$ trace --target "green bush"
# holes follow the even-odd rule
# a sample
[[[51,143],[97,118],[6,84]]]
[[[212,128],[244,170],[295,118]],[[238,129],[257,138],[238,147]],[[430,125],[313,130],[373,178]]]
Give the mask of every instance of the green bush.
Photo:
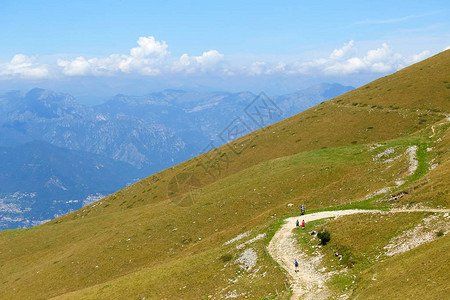
[[[444,235],[444,231],[442,230],[438,230],[440,231],[436,232],[436,236],[439,237],[443,236]]]
[[[317,236],[320,240],[320,244],[322,245],[326,245],[330,240],[331,239],[330,234],[328,231],[322,231],[318,233]]]
[[[233,256],[230,254],[226,254],[222,256],[219,258],[223,261],[221,262],[227,262],[231,260]]]

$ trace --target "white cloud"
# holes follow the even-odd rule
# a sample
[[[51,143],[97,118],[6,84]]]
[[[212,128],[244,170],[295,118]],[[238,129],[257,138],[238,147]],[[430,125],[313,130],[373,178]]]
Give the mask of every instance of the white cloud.
[[[58,66],[62,67],[63,74],[70,76],[78,76],[91,74],[96,75],[112,75],[118,73],[134,73],[152,76],[161,74],[164,72],[179,71],[189,73],[215,71],[223,61],[224,55],[215,50],[210,50],[205,52],[200,56],[191,56],[184,54],[177,60],[171,58],[167,43],[158,41],[152,36],[147,37],[140,37],[137,42],[139,46],[131,49],[129,55],[119,54],[113,54],[104,58],[98,58],[86,59],[82,57],[78,57],[70,61],[62,60],[58,60]]]
[[[353,74],[362,72],[385,73],[400,69],[407,65],[417,62],[424,59],[429,56],[430,52],[427,50],[409,57],[405,57],[398,53],[394,53],[390,47],[385,43],[383,43],[380,48],[368,50],[366,55],[362,57],[355,56],[344,60],[333,61],[331,60],[327,61],[324,65],[326,65],[323,70],[324,74]],[[345,48],[346,44],[343,48]]]
[[[122,62],[128,59],[128,55],[113,54],[105,58],[97,58],[89,59],[89,63],[91,64],[92,73],[95,75],[114,75],[115,73],[125,71],[125,68]]]
[[[355,43],[352,39],[350,42],[346,43],[340,48],[334,49],[330,55],[326,58],[318,58],[307,61],[300,61],[289,63],[285,63],[281,62],[275,65],[272,65],[266,62],[255,62],[247,69],[248,75],[254,76],[259,75],[281,74],[290,75],[302,74],[311,76],[346,75],[355,74],[364,72],[379,73],[385,73],[400,69],[407,65],[420,61],[429,56],[430,52],[426,51],[406,57],[394,52],[386,43],[375,49],[368,50],[365,55],[357,55],[354,47]]]
[[[329,58],[332,59],[339,59],[343,57],[349,53],[354,44],[354,41],[352,40],[348,43],[344,44],[342,48],[338,49],[334,49],[334,51],[330,54]]]
[[[168,45],[163,41],[156,41],[152,35],[148,37],[140,37],[137,42],[139,46],[131,49],[129,55],[123,54],[111,54],[109,57],[85,59],[84,57],[78,57],[70,61],[64,60],[58,60],[57,64],[61,67],[63,74],[70,76],[80,76],[92,74],[95,75],[112,75],[116,73],[137,73],[143,75],[157,75],[161,73],[163,68],[167,68],[168,65],[167,60],[170,54],[168,50]]]
[[[387,44],[385,43],[383,43],[381,48],[378,48],[373,50],[369,50],[367,54],[364,58],[365,61],[369,62],[373,62],[385,60],[387,58],[391,55],[391,51]]]
[[[164,61],[169,55],[168,47],[165,41],[160,42],[155,40],[153,36],[147,37],[140,37],[138,41],[139,47],[131,48],[129,56],[122,56],[119,65],[119,69],[123,72],[127,73],[136,72],[145,75],[157,75],[161,73],[161,68],[165,67]]]
[[[252,63],[249,69],[249,75],[251,76],[255,76],[264,74],[269,71],[267,63],[263,62],[256,62]]]
[[[11,65],[16,65],[16,66],[24,64],[31,64],[33,62],[33,58],[28,57],[22,54],[18,54],[14,56],[11,61]]]
[[[211,50],[203,53],[201,56],[195,57],[195,60],[201,65],[208,68],[209,67],[213,67],[217,65],[223,59],[224,55],[220,53],[216,50]]]
[[[342,62],[336,62],[329,65],[324,68],[323,71],[326,74],[348,74],[357,73],[361,71],[362,70],[367,68],[366,62],[358,57],[354,57]]]
[[[13,78],[15,77],[27,79],[38,79],[45,78],[49,76],[49,71],[47,66],[35,63],[35,57],[29,57],[22,54],[18,54],[13,57],[11,61],[6,63],[0,63],[0,78]]]
[[[287,69],[287,65],[284,63],[281,62],[279,63],[273,68],[269,70],[268,74],[274,74],[281,73],[285,73]]]
[[[88,58],[81,56],[71,59],[58,59],[55,66],[42,65],[36,62],[34,57],[30,57],[20,54],[14,56],[10,62],[0,64],[0,79],[11,78],[44,78],[52,76],[113,76],[119,74],[129,74],[149,76],[187,74],[208,74],[222,76],[291,76],[302,75],[311,76],[348,75],[362,73],[388,73],[424,59],[430,55],[430,51],[424,51],[407,57],[394,52],[386,43],[382,43],[380,47],[358,53],[356,42],[352,40],[333,50],[329,55],[305,61],[277,62],[270,62],[263,59],[254,62],[234,64],[226,59],[224,55],[217,50],[204,51],[200,56],[191,56],[186,53],[178,57],[171,56],[166,42],[157,40],[152,36],[147,37],[140,37],[137,41],[137,47],[131,48],[128,54],[112,54],[108,56]]]
[[[87,75],[91,73],[91,64],[85,58],[80,56],[71,61],[69,61],[58,59],[57,61],[57,65],[63,68],[62,72],[66,75],[73,76],[80,76]]]
[[[371,70],[372,71],[376,73],[385,73],[390,71],[394,68],[392,66],[386,63],[382,62],[379,62],[375,63],[370,66]]]
[[[153,58],[160,59],[170,54],[167,49],[168,47],[165,41],[160,42],[155,40],[153,36],[148,37],[140,37],[137,42],[139,46],[130,50],[130,56],[137,58]]]
[[[329,60],[326,58],[320,58],[318,59],[314,59],[310,61],[304,62],[297,62],[291,65],[293,66],[288,69],[291,69],[287,72],[290,74],[298,74],[296,73],[305,74],[311,74],[321,69],[327,64]]]
[[[407,60],[408,63],[415,63],[420,61],[430,56],[430,51],[426,50],[418,54],[415,54],[409,57]],[[450,50],[450,47],[449,48]]]
[[[183,71],[187,73],[191,73],[199,71],[204,72],[217,71],[221,65],[224,59],[224,55],[220,53],[216,50],[210,50],[204,53],[200,56],[189,56],[188,54],[184,54],[179,58],[178,62],[175,62],[173,68],[174,71]]]

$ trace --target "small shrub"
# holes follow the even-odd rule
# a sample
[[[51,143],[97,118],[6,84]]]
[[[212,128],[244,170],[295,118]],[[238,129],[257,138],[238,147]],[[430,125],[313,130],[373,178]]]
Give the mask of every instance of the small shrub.
[[[444,231],[442,230],[438,230],[440,231],[436,232],[436,236],[438,237],[442,237],[444,235]]]
[[[221,255],[220,260],[223,262],[227,262],[231,260],[233,256],[230,254],[226,254],[222,256]]]
[[[327,231],[322,231],[318,233],[317,236],[320,240],[320,245],[325,245],[331,240],[330,233]]]

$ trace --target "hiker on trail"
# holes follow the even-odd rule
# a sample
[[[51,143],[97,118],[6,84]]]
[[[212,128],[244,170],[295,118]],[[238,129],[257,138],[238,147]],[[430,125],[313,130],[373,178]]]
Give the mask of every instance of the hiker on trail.
[[[299,271],[298,268],[299,265],[297,260],[295,258],[294,266],[295,264],[295,272],[297,273]]]
[[[299,221],[297,218],[296,225],[297,230],[298,229],[300,224],[299,225]]]
[[[304,228],[305,230],[305,221],[303,220],[301,225],[303,230]]]
[[[301,215],[304,215],[305,211],[303,203],[301,206]]]

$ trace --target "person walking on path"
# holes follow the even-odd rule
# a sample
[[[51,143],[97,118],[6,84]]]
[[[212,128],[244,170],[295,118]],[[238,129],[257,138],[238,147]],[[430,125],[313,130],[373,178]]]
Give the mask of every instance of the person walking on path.
[[[295,267],[295,272],[297,273],[299,271],[298,268],[299,265],[297,260],[295,259],[294,265]]]
[[[305,221],[303,220],[301,224],[302,229],[305,229]]]
[[[297,218],[296,225],[296,229],[298,229],[300,225],[299,222],[299,221]]]

